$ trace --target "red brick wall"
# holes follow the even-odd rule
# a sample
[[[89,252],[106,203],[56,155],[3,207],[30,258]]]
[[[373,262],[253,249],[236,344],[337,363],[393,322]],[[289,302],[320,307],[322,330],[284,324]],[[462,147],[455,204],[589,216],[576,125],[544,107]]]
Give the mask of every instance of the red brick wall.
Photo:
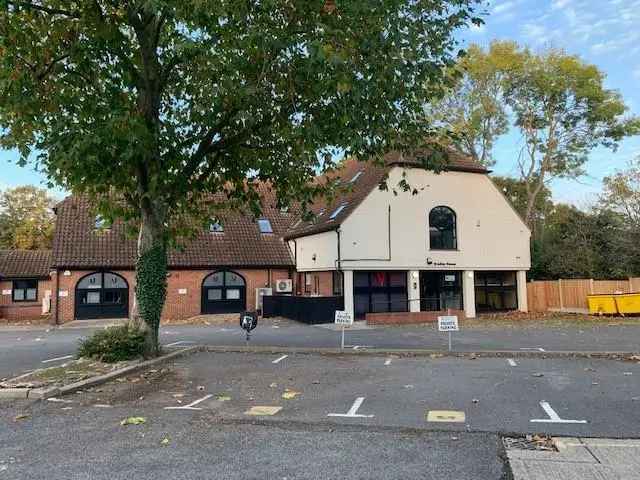
[[[50,280],[38,280],[38,297],[37,301],[31,302],[13,302],[12,295],[3,295],[2,292],[12,290],[12,281],[0,281],[0,325],[4,322],[20,322],[24,321],[35,322],[48,322],[49,315],[42,315],[42,301],[47,291],[52,289]]]
[[[443,315],[447,315],[447,312],[428,311],[430,312],[400,312],[378,313],[366,313],[366,320],[367,324],[411,324],[437,322],[437,317]],[[464,311],[458,310],[451,310],[451,315],[457,315],[460,320],[466,319]]]
[[[162,316],[163,320],[173,320],[190,318],[201,314],[201,288],[204,278],[216,270],[171,270],[168,279],[167,298]],[[269,271],[262,269],[230,269],[244,277],[246,282],[247,304],[246,309],[255,310],[255,288],[269,286],[275,288],[276,280],[289,278],[289,270],[271,270],[271,282],[269,282]],[[82,277],[95,271],[83,270],[81,271],[71,271],[69,275],[64,275],[64,271],[58,272],[60,281],[59,290],[67,292],[67,297],[58,297],[59,304],[58,317],[58,323],[64,323],[74,320],[75,298],[75,286]],[[130,312],[134,304],[135,273],[131,271],[112,270],[113,272],[123,276],[129,284],[129,306]],[[186,293],[178,293],[182,290],[186,290]]]
[[[168,282],[167,299],[163,313],[163,319],[183,319],[201,315],[201,289],[203,280],[216,270],[172,270]],[[260,269],[230,269],[244,277],[246,284],[246,310],[255,310],[256,303],[255,292],[256,288],[267,287],[275,288],[275,284],[277,280],[290,278],[288,270],[271,270],[271,281],[269,281],[269,271]],[[186,293],[182,294],[178,291],[186,289]]]
[[[299,295],[308,295],[333,296],[333,271],[322,271],[320,272],[302,272],[298,273],[298,278],[296,287],[296,293]],[[305,283],[309,281],[308,285]]]
[[[78,282],[84,276],[95,272],[95,270],[75,270],[69,271],[62,270],[57,272],[59,283],[57,299],[58,303],[58,323],[61,324],[74,320],[75,310],[75,289]],[[114,273],[118,274],[125,278],[129,286],[129,309],[131,310],[134,300],[135,275],[134,271],[128,270],[109,270]],[[51,279],[55,289],[55,274]],[[55,305],[52,305],[52,311],[55,312]],[[59,296],[63,293],[66,292],[66,296]]]

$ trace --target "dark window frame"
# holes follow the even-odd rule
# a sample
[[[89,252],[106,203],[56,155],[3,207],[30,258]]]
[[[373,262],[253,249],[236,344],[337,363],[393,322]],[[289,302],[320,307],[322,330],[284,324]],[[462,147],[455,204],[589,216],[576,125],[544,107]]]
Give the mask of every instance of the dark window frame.
[[[518,305],[519,299],[517,285],[517,275],[515,271],[476,271],[474,274],[474,286],[476,301],[476,310],[479,312],[506,312],[518,310]],[[482,291],[487,299],[489,293],[500,295],[500,301],[504,308],[489,308],[481,307],[478,302],[480,295],[477,294]],[[514,294],[515,302],[511,307],[504,307],[507,303],[506,300],[508,294]],[[489,276],[500,278],[500,284],[492,284],[488,283]],[[507,276],[515,277],[513,283],[506,281]]]
[[[353,289],[355,306],[357,296],[368,296],[368,304],[367,311],[363,314],[370,313],[405,312],[409,311],[408,304],[408,280],[406,271],[391,270],[393,271],[354,271],[354,285]],[[404,285],[391,285],[391,274],[398,274],[402,275]],[[372,279],[372,275],[384,275],[383,285],[376,285]],[[366,274],[367,276],[367,285],[357,285],[356,279],[357,275],[361,277]],[[384,302],[373,302],[374,295],[384,295],[387,299],[385,309]],[[401,303],[395,302],[391,299],[393,295],[402,295],[403,299]],[[355,315],[359,315],[358,311]]]
[[[19,303],[24,303],[28,302],[32,303],[38,301],[38,286],[39,282],[38,279],[34,279],[17,279],[12,281],[12,302]],[[35,299],[27,299],[27,290],[31,290],[35,288],[36,293]],[[23,299],[16,299],[15,294],[16,290],[24,290]],[[21,284],[19,283],[26,284],[30,282],[35,282],[35,287],[24,286],[20,287],[16,285]]]
[[[431,209],[428,216],[429,250],[443,250],[445,251],[458,250],[457,218],[456,212],[450,207],[444,205],[440,205]],[[452,244],[449,246],[445,245],[443,232],[449,232],[449,229],[445,229],[434,226],[434,221],[433,216],[439,210],[446,210],[452,217],[450,236]],[[432,227],[438,230],[439,235],[436,237],[432,231]]]

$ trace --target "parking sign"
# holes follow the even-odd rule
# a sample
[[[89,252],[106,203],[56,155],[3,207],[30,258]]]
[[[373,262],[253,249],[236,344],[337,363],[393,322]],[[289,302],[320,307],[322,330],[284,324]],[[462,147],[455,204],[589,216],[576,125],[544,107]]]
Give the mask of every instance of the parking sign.
[[[448,315],[446,316],[438,316],[438,331],[444,332],[459,331],[458,317],[454,315]]]
[[[338,325],[349,326],[353,324],[353,317],[348,313],[349,312],[336,310],[335,313],[335,324]]]

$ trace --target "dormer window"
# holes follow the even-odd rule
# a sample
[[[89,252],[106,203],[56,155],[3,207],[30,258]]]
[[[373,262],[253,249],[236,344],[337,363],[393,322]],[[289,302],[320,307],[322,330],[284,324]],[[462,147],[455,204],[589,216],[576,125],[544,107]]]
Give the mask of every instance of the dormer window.
[[[94,224],[95,230],[104,230],[109,228],[110,226],[109,222],[101,215],[99,214],[95,216]]]
[[[329,219],[329,221],[334,220],[347,205],[346,203],[344,204],[342,204],[334,210]]]
[[[212,233],[222,233],[224,232],[224,228],[222,224],[218,221],[211,221],[209,225],[209,232]]]
[[[265,218],[262,218],[258,219],[258,224],[260,232],[260,233],[264,234],[268,234],[273,233],[273,230],[270,222],[269,219]]]

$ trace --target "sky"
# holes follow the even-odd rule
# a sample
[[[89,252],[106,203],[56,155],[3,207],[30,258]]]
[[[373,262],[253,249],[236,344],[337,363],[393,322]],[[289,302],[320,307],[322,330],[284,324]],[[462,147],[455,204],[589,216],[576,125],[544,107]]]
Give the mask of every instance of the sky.
[[[583,60],[596,65],[607,74],[606,87],[620,91],[630,109],[630,114],[640,115],[640,27],[640,0],[496,0],[486,3],[485,25],[460,32],[459,37],[463,44],[476,43],[485,46],[495,39],[514,40],[539,52],[550,47],[563,49],[569,53],[579,55]],[[640,136],[622,141],[616,153],[602,148],[592,151],[586,168],[589,174],[577,181],[557,181],[551,185],[555,201],[567,202],[586,208],[596,201],[604,177],[625,166],[628,161],[640,155]],[[16,165],[17,152],[0,150],[0,189],[23,184],[43,185],[45,176],[33,171],[33,166],[23,168]],[[500,139],[493,153],[497,161],[493,172],[503,175],[516,175],[516,158],[521,145],[520,137],[514,131]],[[59,189],[53,192],[56,197],[61,197],[65,194]]]

